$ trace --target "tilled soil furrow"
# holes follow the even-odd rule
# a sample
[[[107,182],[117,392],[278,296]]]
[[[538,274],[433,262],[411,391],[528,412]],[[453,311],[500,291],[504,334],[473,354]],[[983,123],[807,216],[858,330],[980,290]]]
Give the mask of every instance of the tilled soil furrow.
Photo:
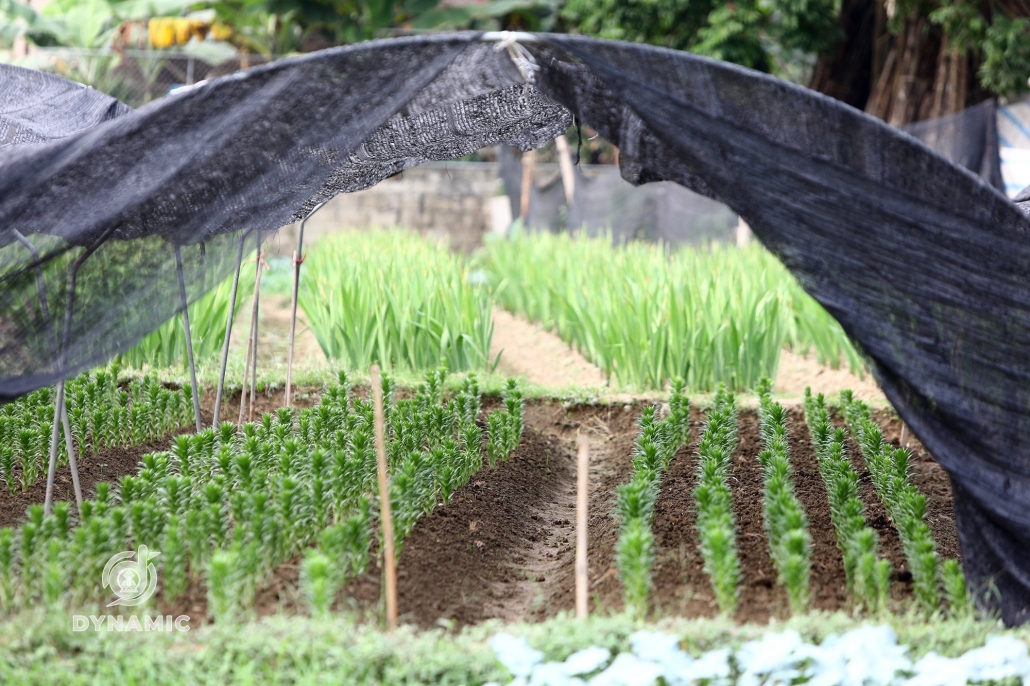
[[[784,618],[789,614],[786,595],[776,582],[776,573],[771,556],[764,522],[763,509],[764,480],[758,456],[762,450],[759,419],[755,413],[740,414],[739,427],[739,444],[732,462],[730,486],[738,529],[738,543],[742,581],[737,618],[741,621],[765,622],[772,617]]]
[[[487,467],[455,493],[450,503],[422,517],[405,543],[398,564],[398,608],[404,621],[422,626],[432,626],[445,619],[462,626],[492,618],[519,619],[535,601],[535,585],[546,581],[546,559],[555,557],[569,535],[572,509],[566,508],[562,517],[542,522],[540,513],[560,506],[574,469],[573,459],[554,438],[545,436],[527,425],[521,445],[510,458],[491,469]]]
[[[842,551],[838,548],[830,514],[828,494],[819,472],[818,463],[803,412],[799,409],[791,409],[789,415],[790,454],[796,493],[809,520],[809,529],[812,540],[811,596],[813,608],[831,611],[843,608],[848,602]]]

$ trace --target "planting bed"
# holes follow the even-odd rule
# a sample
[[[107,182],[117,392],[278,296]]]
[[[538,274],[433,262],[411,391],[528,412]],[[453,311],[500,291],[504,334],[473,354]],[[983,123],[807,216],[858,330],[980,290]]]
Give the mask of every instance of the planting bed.
[[[567,407],[556,401],[537,401],[526,404],[524,437],[511,459],[481,470],[445,504],[422,517],[404,544],[399,563],[399,600],[401,620],[422,626],[475,624],[486,619],[542,619],[573,607],[575,448],[576,433],[585,433],[591,442],[590,589],[592,611],[617,611],[623,608],[623,586],[615,564],[619,525],[614,516],[616,487],[629,479],[642,404]],[[657,615],[714,616],[718,612],[699,548],[696,526],[697,446],[706,419],[702,411],[692,406],[690,446],[679,448],[662,478],[653,521],[655,556],[651,602]],[[761,622],[790,615],[785,590],[777,584],[762,515],[762,472],[757,457],[762,448],[756,411],[740,410],[738,440],[728,480],[736,520],[741,579],[737,620]],[[796,492],[810,523],[812,608],[830,610],[850,608],[841,554],[835,542],[827,498],[801,408],[789,408],[790,455]],[[912,482],[928,497],[927,518],[942,560],[959,556],[947,475],[912,438]],[[860,494],[869,524],[878,532],[881,554],[892,563],[891,604],[902,610],[913,596],[902,545],[874,491],[858,449],[849,438],[848,456],[860,477]],[[145,452],[168,448],[166,441],[110,450],[80,459],[85,497],[92,495],[95,482],[138,472],[138,460]],[[259,594],[254,608],[260,616],[280,610],[302,612],[298,589],[300,558],[281,564]],[[349,582],[336,605],[368,616],[378,612],[380,571],[374,562],[365,574]],[[45,484],[42,480],[27,492],[0,499],[0,527],[23,521],[27,505],[42,501]],[[207,597],[197,581],[169,611],[187,612],[197,620],[207,615]],[[897,446],[902,426],[885,410],[872,415],[889,442]],[[66,468],[58,473],[56,499],[70,499]],[[485,398],[483,417],[500,402]],[[272,410],[278,397],[264,398]],[[834,425],[843,425],[843,419],[834,415]]]

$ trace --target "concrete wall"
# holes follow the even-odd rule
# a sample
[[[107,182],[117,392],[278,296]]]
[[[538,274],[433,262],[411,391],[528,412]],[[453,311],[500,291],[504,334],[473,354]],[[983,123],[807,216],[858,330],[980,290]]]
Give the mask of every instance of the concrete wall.
[[[507,204],[497,164],[448,162],[426,164],[405,171],[365,191],[338,195],[316,213],[305,225],[305,245],[311,245],[323,236],[343,228],[402,227],[449,242],[455,248],[468,251],[482,244],[483,236],[491,227],[493,210],[499,202]],[[298,226],[282,228],[273,248],[281,255],[293,254]]]

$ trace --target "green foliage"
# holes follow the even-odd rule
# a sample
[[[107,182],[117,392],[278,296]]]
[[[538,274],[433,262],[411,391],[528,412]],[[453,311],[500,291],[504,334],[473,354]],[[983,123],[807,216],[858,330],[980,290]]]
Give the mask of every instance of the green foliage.
[[[764,483],[764,513],[771,554],[780,582],[786,589],[792,612],[798,615],[807,609],[810,599],[811,537],[808,528],[808,519],[795,493],[788,450],[789,438],[785,408],[771,398],[772,383],[766,376],[759,385],[761,431],[764,449],[758,458],[762,467]]]
[[[985,88],[1000,95],[1007,96],[1015,95],[1027,89],[1027,76],[1030,72],[1030,19],[1024,17],[1008,18],[1003,15],[998,14],[991,25],[986,29],[982,46],[983,58],[979,73],[980,81]]]
[[[146,376],[129,384],[129,391],[122,390],[119,381],[120,366],[114,362],[110,367],[88,373],[67,382],[66,391],[70,426],[74,442],[80,452],[86,454],[116,447],[125,447],[160,438],[180,426],[193,423],[189,387],[177,390],[167,389],[152,376]],[[26,490],[45,474],[48,464],[56,395],[53,388],[45,388],[26,395],[0,408],[0,476],[9,491]],[[58,465],[67,464],[66,442],[61,431],[58,436]]]
[[[805,292],[775,258],[759,246],[744,249],[717,247],[672,249],[638,242],[615,246],[607,239],[542,233],[490,241],[481,260],[500,302],[507,309],[555,331],[620,384],[644,388],[664,388],[669,380],[679,378],[691,389],[712,390],[720,381],[732,389],[752,388],[762,376],[774,377],[780,354],[786,344],[801,352],[813,348],[821,362],[837,367],[845,356],[856,370],[862,363],[838,324]]]
[[[314,615],[326,612],[343,583],[367,572],[373,547],[377,486],[372,403],[352,397],[349,377],[341,372],[338,383],[327,387],[318,406],[296,412],[286,409],[263,415],[259,422],[236,427],[228,423],[194,434],[173,437],[169,451],[142,455],[138,474],[124,476],[115,487],[100,481],[94,497],[84,502],[77,527],[67,503],[56,503],[52,516],[44,517],[41,506],[33,506],[20,529],[0,529],[0,611],[9,612],[40,602],[48,605],[102,600],[101,569],[114,553],[143,544],[160,551],[162,601],[175,604],[194,582],[206,585],[212,618],[221,624],[252,615],[257,592],[277,566],[303,555],[301,591]],[[398,551],[420,517],[465,484],[482,466],[483,435],[478,423],[482,401],[475,373],[466,374],[453,398],[445,398],[446,370],[430,369],[412,399],[395,400],[395,382],[384,376],[390,480]],[[78,407],[86,409],[78,419],[87,444],[122,441],[139,427],[127,426],[115,433],[103,419],[112,407],[128,407],[146,427],[141,435],[149,437],[189,410],[149,376],[130,383],[128,392],[119,390],[116,373],[102,371],[68,385]],[[521,392],[515,383],[505,386],[502,435],[505,457],[518,446],[524,413]],[[51,397],[43,392],[0,409],[5,431],[21,429],[24,416],[37,419],[52,411]]]
[[[334,582],[334,576],[331,572],[331,560],[316,549],[308,549],[301,564],[300,577],[301,589],[311,617],[324,617],[329,613],[337,591],[337,587]]]
[[[658,421],[656,408],[650,407],[644,410],[638,422],[640,428],[633,454],[633,474],[631,480],[617,488],[618,517],[620,524],[619,538],[616,545],[617,565],[624,588],[624,597],[626,610],[640,617],[647,613],[654,556],[652,522],[662,476],[673,456],[682,443],[682,426],[674,424],[671,418]],[[677,395],[670,403],[679,404],[681,412],[689,413],[685,398]],[[686,441],[689,441],[689,427]]]
[[[841,404],[846,422],[855,436],[871,475],[874,487],[901,539],[913,582],[913,590],[917,603],[927,615],[937,611],[940,601],[940,579],[939,560],[932,534],[925,521],[926,511],[926,499],[911,482],[909,470],[910,455],[906,449],[895,449],[884,440],[881,429],[872,419],[868,406],[855,398],[849,390],[841,393]]]
[[[339,360],[349,369],[366,369],[373,363],[415,372],[445,364],[452,371],[492,368],[489,355],[493,326],[490,314],[492,298],[484,287],[473,284],[461,259],[446,249],[408,232],[353,233],[321,241],[310,252],[300,294],[300,304],[320,345],[328,358]]]
[[[223,344],[232,288],[233,277],[231,276],[189,306],[189,316],[195,360],[199,361],[215,356],[221,349]],[[185,332],[181,313],[175,315],[145,337],[135,346],[118,357],[120,362],[130,367],[141,368],[145,365],[156,367],[167,367],[179,364],[185,369],[188,363]],[[240,275],[234,318],[241,312],[248,302],[246,295],[253,292],[255,276],[254,270],[243,268]]]
[[[695,491],[698,511],[696,523],[705,570],[711,581],[720,613],[731,617],[737,610],[741,573],[736,539],[737,531],[728,482],[731,460],[737,444],[737,415],[733,395],[719,386],[698,447],[698,485]]]
[[[859,477],[846,455],[846,430],[834,428],[822,394],[813,397],[810,389],[806,389],[804,405],[806,422],[810,432],[821,476],[829,497],[831,517],[835,532],[836,541],[843,554],[846,582],[856,604],[864,606],[869,611],[885,611],[889,590],[890,562],[877,556],[878,536],[865,519],[864,506],[859,497]]]
[[[692,51],[763,71],[781,71],[785,57],[790,56],[790,61],[809,59],[830,47],[840,32],[836,22],[837,4],[828,0],[779,0],[761,3],[750,0],[739,2],[660,0],[641,2],[630,0],[568,0],[560,12],[564,25],[573,32]]]

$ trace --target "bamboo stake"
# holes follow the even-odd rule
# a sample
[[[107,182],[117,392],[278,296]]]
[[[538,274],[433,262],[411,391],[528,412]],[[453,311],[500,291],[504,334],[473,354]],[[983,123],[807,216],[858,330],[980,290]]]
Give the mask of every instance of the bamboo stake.
[[[563,134],[555,140],[557,149],[559,153],[559,166],[562,179],[564,192],[568,208],[571,210],[573,204],[575,192],[575,183],[574,168],[570,148]]]
[[[372,365],[370,373],[374,401],[375,423],[375,431],[380,499],[380,510],[383,533],[385,585],[386,595],[387,628],[392,631],[397,625],[397,607],[396,568],[394,544],[394,536],[388,479],[385,443],[384,408],[381,380],[378,365]]]
[[[901,434],[900,439],[901,447],[907,449],[909,446],[909,434],[907,424],[902,423]]]
[[[575,578],[576,616],[580,619],[586,618],[588,614],[588,526],[589,442],[586,436],[581,434],[578,439],[577,493]]]
[[[524,154],[522,160],[522,178],[520,194],[520,216],[524,227],[528,227],[528,219],[530,200],[533,188],[534,169],[536,158],[536,150],[531,150]]]

